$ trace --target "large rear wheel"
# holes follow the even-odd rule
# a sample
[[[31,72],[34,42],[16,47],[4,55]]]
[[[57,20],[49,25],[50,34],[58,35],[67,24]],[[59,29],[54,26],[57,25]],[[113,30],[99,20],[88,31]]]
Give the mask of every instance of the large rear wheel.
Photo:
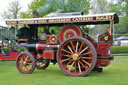
[[[65,74],[72,76],[85,76],[90,72],[91,72],[95,65],[97,60],[97,56],[96,51],[94,47],[91,43],[91,42],[86,39],[79,37],[73,37],[75,38],[70,38],[64,41],[60,46],[60,47],[57,52],[57,61],[60,67]]]
[[[28,52],[22,52],[22,54],[21,52],[17,58],[16,63],[17,68],[19,71],[20,72],[25,74],[32,73],[34,71],[36,63],[35,62],[34,56]]]

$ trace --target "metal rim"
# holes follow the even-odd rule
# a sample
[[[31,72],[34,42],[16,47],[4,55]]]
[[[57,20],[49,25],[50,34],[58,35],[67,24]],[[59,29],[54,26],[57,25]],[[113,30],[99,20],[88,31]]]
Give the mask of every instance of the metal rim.
[[[24,52],[18,55],[20,56],[17,57],[16,64],[17,68],[19,71],[20,72],[25,74],[30,73],[32,73],[34,71],[35,67],[35,60],[33,56],[29,53],[28,52]]]
[[[71,38],[63,42],[58,50],[57,55],[58,55],[57,60],[58,63],[63,72],[68,75],[75,76],[84,76],[88,74],[94,67],[96,63],[96,58],[97,58],[95,49],[93,45],[87,40],[83,38],[73,37],[75,38]]]

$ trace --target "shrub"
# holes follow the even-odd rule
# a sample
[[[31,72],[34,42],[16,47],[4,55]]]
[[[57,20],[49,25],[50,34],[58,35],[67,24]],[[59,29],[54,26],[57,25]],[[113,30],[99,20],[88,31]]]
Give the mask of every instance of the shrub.
[[[9,47],[3,47],[3,51],[7,53],[9,53]]]
[[[112,54],[113,54],[126,53],[128,53],[128,46],[113,46],[112,49]]]
[[[25,48],[23,47],[19,47],[19,51],[25,51]]]
[[[128,36],[128,33],[124,33],[126,34],[122,34],[122,36]]]

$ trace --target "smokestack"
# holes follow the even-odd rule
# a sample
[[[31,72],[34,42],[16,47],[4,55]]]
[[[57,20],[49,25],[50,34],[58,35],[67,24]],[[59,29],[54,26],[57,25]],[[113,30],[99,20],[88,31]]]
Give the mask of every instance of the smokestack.
[[[32,16],[34,18],[38,18],[39,16],[39,12],[38,14],[37,10],[34,10]]]

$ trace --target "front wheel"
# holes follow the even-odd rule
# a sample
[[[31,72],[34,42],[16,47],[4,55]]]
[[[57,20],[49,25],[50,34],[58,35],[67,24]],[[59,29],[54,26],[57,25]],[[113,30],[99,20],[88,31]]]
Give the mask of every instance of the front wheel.
[[[85,76],[90,72],[91,72],[95,65],[97,60],[97,56],[96,51],[94,47],[91,43],[91,42],[86,39],[79,37],[73,37],[75,38],[70,38],[64,41],[60,46],[60,47],[57,52],[57,61],[60,67],[65,74],[72,76]]]
[[[19,54],[16,61],[16,66],[19,71],[20,72],[24,74],[28,74],[33,72],[35,68],[36,65],[34,57],[31,53],[27,52],[23,52]]]

